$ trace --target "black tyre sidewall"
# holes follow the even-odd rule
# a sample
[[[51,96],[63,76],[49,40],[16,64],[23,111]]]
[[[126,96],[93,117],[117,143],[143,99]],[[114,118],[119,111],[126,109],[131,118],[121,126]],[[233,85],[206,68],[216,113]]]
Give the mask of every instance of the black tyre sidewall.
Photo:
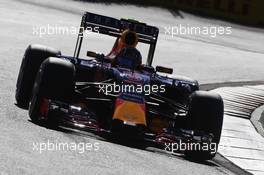
[[[28,106],[29,101],[31,97],[34,81],[35,83],[36,75],[42,62],[47,58],[51,56],[58,56],[62,53],[61,52],[56,50],[55,49],[40,45],[29,45],[25,52],[20,68],[18,77],[16,85],[16,98],[17,104],[21,107],[27,108]]]
[[[33,90],[33,93],[29,109],[29,115],[32,121],[38,123],[39,121],[39,112],[41,100],[45,98],[53,100],[59,100],[65,102],[69,102],[72,98],[74,94],[74,86],[75,68],[73,64],[68,61],[63,60],[58,58],[50,57],[44,61],[41,65],[38,73],[36,79]]]
[[[222,127],[223,121],[223,114],[224,108],[223,101],[220,95],[219,95],[215,93],[203,91],[195,91],[190,97],[188,116],[189,118],[190,128],[194,130],[198,130],[213,134],[214,136],[212,143],[217,145],[216,146],[216,150],[217,152],[219,142],[220,142]],[[192,158],[199,159],[210,159],[214,157],[215,153],[212,154],[210,149],[210,151],[187,151],[187,155]]]

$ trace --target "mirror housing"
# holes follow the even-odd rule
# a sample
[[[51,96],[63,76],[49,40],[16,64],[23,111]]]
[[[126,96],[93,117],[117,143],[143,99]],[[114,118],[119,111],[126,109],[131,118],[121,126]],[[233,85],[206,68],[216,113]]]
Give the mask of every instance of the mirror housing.
[[[168,74],[172,74],[173,73],[173,69],[171,68],[169,68],[161,66],[156,66],[156,72],[167,73]]]
[[[85,54],[89,57],[97,58],[98,54],[95,52],[91,51],[87,51],[87,54]]]
[[[144,64],[141,66],[142,70],[143,70],[147,72],[154,73],[155,72],[155,68],[151,66],[148,66]]]

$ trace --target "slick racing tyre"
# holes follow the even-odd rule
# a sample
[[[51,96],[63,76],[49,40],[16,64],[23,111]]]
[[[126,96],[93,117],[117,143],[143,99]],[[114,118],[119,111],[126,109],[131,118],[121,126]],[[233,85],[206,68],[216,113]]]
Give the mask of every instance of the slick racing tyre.
[[[75,66],[71,62],[57,58],[51,57],[44,61],[41,65],[35,81],[33,89],[32,96],[29,107],[29,116],[31,120],[35,123],[40,123],[49,121],[53,121],[48,118],[52,116],[44,116],[45,120],[41,114],[41,108],[43,104],[44,100],[58,100],[64,102],[69,102],[74,94],[74,88]]]
[[[30,97],[31,99],[33,85],[35,80],[36,75],[42,62],[47,58],[52,56],[53,57],[59,56],[61,53],[60,51],[44,46],[34,44],[36,45],[29,45],[25,52],[20,68],[18,77],[16,85],[16,96],[15,94],[16,101],[18,106],[24,108],[28,108]]]
[[[188,114],[189,119],[188,122],[192,130],[201,131],[205,133],[209,133],[213,134],[212,144],[208,145],[208,149],[204,150],[205,149],[199,150],[185,150],[185,154],[187,158],[199,160],[207,160],[212,159],[215,155],[217,151],[220,140],[222,128],[224,107],[223,101],[220,95],[211,92],[201,91],[195,91],[190,97],[189,109]]]

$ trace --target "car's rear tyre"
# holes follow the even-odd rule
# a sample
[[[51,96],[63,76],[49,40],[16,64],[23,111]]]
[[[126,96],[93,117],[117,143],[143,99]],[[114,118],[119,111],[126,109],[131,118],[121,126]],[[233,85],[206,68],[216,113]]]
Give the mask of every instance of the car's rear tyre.
[[[29,45],[25,52],[20,68],[18,77],[16,85],[16,96],[15,94],[16,101],[18,106],[24,108],[28,108],[30,97],[31,99],[33,85],[35,80],[36,75],[42,62],[47,58],[52,56],[53,57],[60,56],[61,52],[52,48],[40,45],[35,44],[33,45]]]
[[[220,140],[222,128],[224,108],[223,101],[220,95],[219,95],[215,93],[203,91],[197,91],[190,95],[189,111],[188,112],[189,121],[191,129],[200,131],[204,131],[206,133],[212,133],[214,137],[213,138],[212,143],[209,148],[210,149],[202,150],[187,150],[185,153],[187,157],[191,159],[202,160],[207,160],[212,159],[215,155],[217,151]]]
[[[46,122],[53,119],[46,116],[45,121],[41,120],[40,113],[41,103],[43,99],[58,100],[65,102],[70,102],[74,94],[74,84],[75,70],[75,66],[71,62],[57,58],[51,57],[44,61],[41,65],[34,84],[32,96],[29,107],[29,115],[31,120],[35,123]]]

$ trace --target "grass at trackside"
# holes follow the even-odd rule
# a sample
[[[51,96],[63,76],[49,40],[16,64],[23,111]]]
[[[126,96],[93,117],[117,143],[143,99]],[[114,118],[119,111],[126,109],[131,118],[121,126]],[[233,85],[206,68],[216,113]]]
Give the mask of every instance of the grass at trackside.
[[[76,1],[80,1],[97,3],[112,4],[110,3],[124,4],[128,4],[141,6],[152,7],[158,7],[162,8],[167,9],[176,14],[179,14],[179,10],[181,10],[200,16],[207,18],[212,18],[219,19],[235,23],[242,25],[256,27],[260,28],[264,28],[264,24],[263,23],[259,23],[247,22],[246,21],[242,22],[241,20],[236,20],[228,17],[224,17],[220,15],[215,15],[207,13],[209,12],[204,12],[200,10],[194,10],[188,9],[190,10],[185,9],[185,10],[177,8],[172,2],[171,0],[120,0],[122,1],[118,0],[74,0]]]
[[[145,6],[154,6],[167,8],[171,8],[171,1],[169,0],[161,0],[163,1],[159,0],[120,0],[122,1],[118,0],[76,0],[79,1],[96,2],[94,3],[98,2],[107,3],[108,5],[108,3],[131,4]]]

